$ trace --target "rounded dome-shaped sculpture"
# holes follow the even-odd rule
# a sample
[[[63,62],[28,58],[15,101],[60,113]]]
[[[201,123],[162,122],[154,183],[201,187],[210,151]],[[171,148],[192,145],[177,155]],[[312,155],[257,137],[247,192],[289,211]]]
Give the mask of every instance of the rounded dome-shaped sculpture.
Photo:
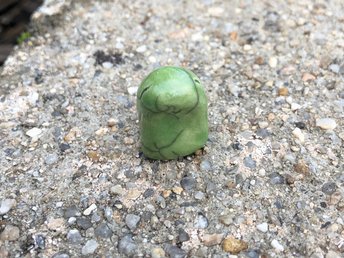
[[[192,72],[186,69],[178,67],[167,66],[159,68],[150,73],[143,81],[140,86],[137,93],[137,108],[139,116],[140,133],[142,150],[145,156],[152,159],[169,160],[188,155],[203,147],[208,137],[207,102],[206,95],[198,77]]]

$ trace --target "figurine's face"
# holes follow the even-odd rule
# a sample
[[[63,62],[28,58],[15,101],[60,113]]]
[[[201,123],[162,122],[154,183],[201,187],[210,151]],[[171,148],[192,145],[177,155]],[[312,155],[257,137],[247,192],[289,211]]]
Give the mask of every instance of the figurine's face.
[[[162,112],[173,115],[177,117],[181,114],[189,112],[197,105],[199,97],[196,88],[200,82],[196,75],[190,71],[177,67],[164,67],[154,71],[144,80],[139,89],[137,97],[144,109],[153,113],[157,113]]]

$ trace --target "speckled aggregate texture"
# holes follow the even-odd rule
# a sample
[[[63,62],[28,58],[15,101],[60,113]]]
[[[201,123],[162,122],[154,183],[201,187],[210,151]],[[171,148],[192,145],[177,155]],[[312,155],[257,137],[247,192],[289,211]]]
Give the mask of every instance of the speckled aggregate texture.
[[[0,71],[0,257],[209,257],[290,257],[335,258],[344,256],[344,163],[344,118],[344,2],[340,0],[326,1],[243,1],[119,1],[47,1],[42,8],[32,16],[33,37],[14,51]],[[209,124],[209,138],[205,148],[194,155],[174,161],[152,161],[144,159],[139,151],[138,121],[135,104],[137,87],[146,74],[163,64],[187,67],[200,77],[208,96]]]

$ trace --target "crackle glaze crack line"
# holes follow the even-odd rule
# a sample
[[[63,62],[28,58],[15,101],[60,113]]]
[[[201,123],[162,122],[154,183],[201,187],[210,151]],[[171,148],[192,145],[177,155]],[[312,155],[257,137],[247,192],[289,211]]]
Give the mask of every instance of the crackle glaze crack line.
[[[184,130],[185,129],[181,130],[171,142],[171,143],[168,144],[160,147],[158,147],[156,142],[154,142],[154,146],[156,149],[157,150],[152,150],[152,149],[147,147],[146,145],[142,143],[142,146],[149,151],[154,153],[158,152],[162,158],[166,158],[161,151],[164,149],[171,147],[177,140],[183,132]],[[176,156],[180,156],[179,154],[174,151],[172,151]]]

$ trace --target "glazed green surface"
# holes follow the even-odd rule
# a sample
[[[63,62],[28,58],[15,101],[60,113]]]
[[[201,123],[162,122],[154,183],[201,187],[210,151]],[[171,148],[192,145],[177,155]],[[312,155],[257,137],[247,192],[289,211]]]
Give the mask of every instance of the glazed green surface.
[[[141,84],[137,93],[137,106],[139,117],[141,144],[143,153],[149,158],[165,160],[174,159],[191,154],[203,146],[207,140],[208,136],[207,103],[206,95],[198,77],[192,72],[186,69],[178,67],[161,67],[148,75]]]

